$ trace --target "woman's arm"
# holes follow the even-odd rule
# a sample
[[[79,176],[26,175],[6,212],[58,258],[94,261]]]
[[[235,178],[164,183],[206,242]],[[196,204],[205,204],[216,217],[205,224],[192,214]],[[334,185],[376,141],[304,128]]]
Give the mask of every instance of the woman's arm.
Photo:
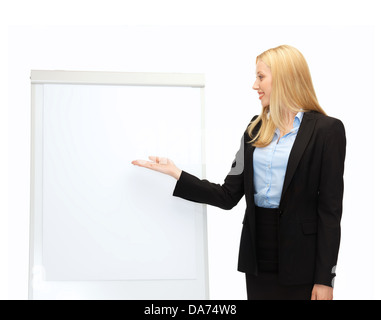
[[[343,178],[346,143],[345,130],[341,121],[336,119],[324,129],[326,133],[320,174],[319,194],[318,203],[318,216],[317,255],[315,273],[315,284],[320,284],[333,287],[333,279],[336,275],[335,272],[338,255],[340,240],[340,224],[342,213],[342,205],[344,186]]]
[[[243,178],[243,174],[239,175],[228,175],[225,179],[222,185],[210,182],[205,179],[200,179],[184,171],[183,170],[174,190],[173,195],[187,200],[212,205],[227,210],[232,209],[241,199],[244,193]]]
[[[244,173],[244,137],[242,137],[240,149],[237,153],[231,169],[224,181],[223,185],[212,183],[205,179],[200,179],[178,168],[171,159],[149,156],[150,161],[142,160],[133,160],[132,164],[160,172],[171,176],[178,180],[174,190],[173,195],[188,200],[195,202],[207,204],[219,207],[227,210],[233,208],[240,200],[244,193],[244,181],[243,177]]]
[[[166,158],[154,157],[148,157],[152,161],[140,160],[136,160],[132,161],[132,164],[140,166],[172,176],[177,180],[173,195],[190,201],[207,204],[219,207],[227,210],[232,208],[237,204],[244,194],[243,181],[243,173],[240,175],[227,175],[223,185],[212,183],[205,179],[202,180],[176,167],[172,160]]]

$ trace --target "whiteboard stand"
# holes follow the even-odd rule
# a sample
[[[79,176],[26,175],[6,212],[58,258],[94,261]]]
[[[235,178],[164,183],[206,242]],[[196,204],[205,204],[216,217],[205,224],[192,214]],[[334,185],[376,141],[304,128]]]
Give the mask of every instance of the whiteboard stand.
[[[179,167],[205,178],[204,107],[204,74],[50,71],[31,71],[31,97],[32,109],[30,238],[29,299],[209,299],[206,205],[191,202],[171,196],[176,180],[167,176],[131,165],[132,160],[151,155],[166,156],[173,159]]]

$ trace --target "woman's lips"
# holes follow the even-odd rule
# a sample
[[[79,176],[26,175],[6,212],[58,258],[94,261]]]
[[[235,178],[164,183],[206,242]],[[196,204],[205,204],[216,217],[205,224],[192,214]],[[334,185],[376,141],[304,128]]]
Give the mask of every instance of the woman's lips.
[[[264,93],[260,93],[259,95],[259,99],[262,99],[265,94]]]

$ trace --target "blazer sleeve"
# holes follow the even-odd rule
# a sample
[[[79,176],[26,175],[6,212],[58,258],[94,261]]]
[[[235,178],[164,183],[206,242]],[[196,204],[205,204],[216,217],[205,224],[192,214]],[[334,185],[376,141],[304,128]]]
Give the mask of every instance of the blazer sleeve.
[[[333,283],[338,255],[341,235],[340,224],[342,213],[342,203],[344,188],[343,173],[344,175],[344,164],[346,149],[346,139],[344,126],[340,120],[335,119],[334,123],[329,126],[325,139],[322,160],[319,189],[318,208],[317,254],[315,276],[315,283],[327,285],[333,287]]]
[[[210,182],[205,179],[202,180],[191,174],[183,170],[176,184],[173,195],[190,201],[212,205],[227,210],[232,209],[240,200],[244,193],[244,146],[244,135],[241,140],[241,145],[232,164],[231,170],[225,179],[222,185]]]

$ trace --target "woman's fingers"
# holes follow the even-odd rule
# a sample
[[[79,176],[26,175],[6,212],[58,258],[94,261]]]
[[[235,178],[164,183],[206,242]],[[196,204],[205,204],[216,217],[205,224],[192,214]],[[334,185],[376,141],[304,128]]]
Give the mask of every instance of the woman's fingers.
[[[144,160],[136,160],[132,161],[132,164],[137,165],[143,167],[147,167],[148,163],[152,163],[151,162]]]
[[[169,162],[167,158],[155,156],[149,156],[148,158],[155,163],[165,165],[169,163],[167,162]]]
[[[153,164],[164,165],[165,165],[169,164],[169,160],[166,158],[155,156],[149,156],[148,158],[152,161],[142,160],[136,160],[132,161],[132,164],[145,167],[152,167]]]

